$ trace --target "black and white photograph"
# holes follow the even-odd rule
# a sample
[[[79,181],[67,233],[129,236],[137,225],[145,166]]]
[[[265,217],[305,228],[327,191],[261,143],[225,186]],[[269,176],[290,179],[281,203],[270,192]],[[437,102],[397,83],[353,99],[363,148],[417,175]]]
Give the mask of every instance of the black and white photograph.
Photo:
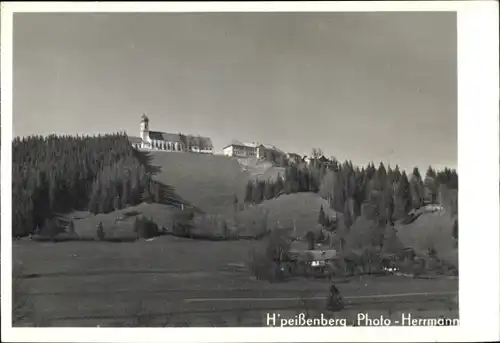
[[[2,221],[9,211],[9,226],[2,222],[2,269],[6,268],[4,243],[8,244],[10,285],[2,274],[2,316],[5,320],[4,285],[10,288],[11,308],[7,325],[13,329],[44,328],[307,328],[405,327],[460,328],[462,317],[462,248],[473,244],[467,231],[474,230],[483,242],[491,231],[498,231],[498,218],[492,227],[485,218],[498,216],[498,203],[465,222],[462,201],[475,202],[487,199],[458,197],[464,183],[459,162],[472,163],[459,155],[460,120],[459,23],[457,11],[135,11],[101,10],[95,1],[96,11],[24,11],[11,13],[11,60],[10,119],[2,118],[2,164],[13,161],[2,174]],[[474,267],[477,274],[492,272],[486,246],[475,246]],[[498,187],[498,168],[482,175],[482,156],[476,155],[476,179],[493,175],[490,188]],[[498,137],[486,138],[498,125],[474,143],[493,142],[498,166]],[[11,203],[6,207],[4,188],[7,171]],[[481,187],[486,181],[482,180],[467,190]]]

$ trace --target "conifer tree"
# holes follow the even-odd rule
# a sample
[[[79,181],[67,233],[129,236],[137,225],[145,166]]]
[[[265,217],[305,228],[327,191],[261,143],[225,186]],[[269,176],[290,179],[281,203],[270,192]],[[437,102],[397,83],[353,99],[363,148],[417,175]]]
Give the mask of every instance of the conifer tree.
[[[114,199],[113,203],[113,207],[115,211],[119,210],[123,207],[121,207],[122,203],[120,197],[118,196],[117,195]]]
[[[280,173],[278,173],[276,181],[274,187],[274,194],[275,198],[277,196],[283,191],[284,187],[284,182],[282,177]]]
[[[346,200],[344,207],[343,215],[344,223],[345,227],[348,229],[352,226],[353,222],[352,216],[349,204]]]
[[[254,184],[250,179],[247,183],[245,191],[244,203],[248,204],[253,202],[253,194]]]
[[[308,243],[308,250],[315,250],[316,238],[313,232],[309,230],[306,234],[305,238]]]
[[[254,182],[252,193],[252,199],[253,203],[258,204],[262,202],[263,198],[263,194],[261,184],[259,181],[255,181],[257,182]]]
[[[427,196],[426,198],[432,203],[436,203],[437,199],[438,191],[436,176],[436,173],[430,165],[427,171],[426,176],[424,182],[424,184],[425,192]]]
[[[318,217],[318,223],[323,226],[326,226],[326,218],[324,210],[322,205],[321,205]]]
[[[397,186],[395,208],[396,216],[400,218],[406,216],[411,209],[412,205],[412,201],[410,189],[410,184],[408,180],[407,176],[405,172],[403,172]]]
[[[414,167],[410,183],[411,196],[412,200],[412,207],[417,209],[423,206],[424,198],[424,186],[418,167]]]
[[[264,198],[267,200],[272,199],[274,196],[274,185],[272,182],[268,181],[266,182],[265,183],[264,193]]]

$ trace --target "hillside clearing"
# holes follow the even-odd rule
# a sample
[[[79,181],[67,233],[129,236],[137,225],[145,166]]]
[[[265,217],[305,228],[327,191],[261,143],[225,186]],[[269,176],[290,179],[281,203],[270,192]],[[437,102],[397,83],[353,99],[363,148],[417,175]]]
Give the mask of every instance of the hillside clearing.
[[[236,195],[242,200],[244,196],[245,186],[248,179],[248,173],[244,172],[236,160],[225,156],[184,153],[166,152],[151,152],[152,164],[161,168],[160,172],[155,176],[156,179],[172,187],[181,197],[202,210],[208,213],[215,214],[227,214],[233,211],[234,196]]]
[[[270,229],[274,228],[279,221],[280,226],[292,228],[295,226],[297,235],[304,235],[307,231],[318,229],[318,217],[321,206],[323,206],[325,213],[331,217],[335,217],[335,212],[329,208],[328,202],[315,193],[298,193],[294,194],[285,194],[275,199],[265,200],[260,204],[251,206],[242,211],[237,213],[236,218],[237,222],[247,230],[254,233],[258,232],[261,219],[266,211],[268,211],[267,222],[267,227]]]
[[[255,158],[238,158],[237,160],[243,170],[249,174],[249,178],[252,178],[261,181],[275,181],[279,175],[284,176],[286,168],[282,167],[275,166],[272,162],[266,161],[260,161]]]
[[[142,215],[155,221],[158,226],[168,228],[172,227],[172,216],[182,210],[172,206],[153,203],[149,204],[145,203],[141,204],[105,214],[103,213],[95,215],[85,211],[81,211],[70,213],[66,217],[73,220],[75,227],[75,231],[81,238],[95,237],[96,233],[96,228],[99,223],[102,223],[106,237],[127,238],[136,237],[133,228],[134,222],[137,216]]]
[[[439,211],[432,213],[425,213],[412,223],[407,225],[397,224],[396,227],[398,237],[404,245],[411,247],[418,253],[423,254],[427,254],[430,248],[435,249],[438,257],[456,266],[458,265],[458,250],[454,246],[454,241],[452,237],[453,220],[447,211]]]

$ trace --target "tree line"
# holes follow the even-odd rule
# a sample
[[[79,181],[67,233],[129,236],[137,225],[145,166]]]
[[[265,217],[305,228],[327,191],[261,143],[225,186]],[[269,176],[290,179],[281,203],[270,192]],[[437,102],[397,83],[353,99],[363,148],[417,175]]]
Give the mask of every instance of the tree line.
[[[381,163],[377,167],[371,162],[365,167],[353,166],[351,161],[340,162],[334,159],[328,163],[322,163],[314,159],[310,165],[291,165],[285,169],[284,179],[280,174],[274,181],[248,181],[245,194],[245,202],[257,204],[265,200],[274,198],[282,194],[289,194],[301,192],[313,192],[318,193],[327,200],[331,208],[337,212],[344,214],[344,219],[346,226],[350,226],[355,218],[364,213],[368,217],[385,222],[392,222],[396,219],[404,217],[413,209],[417,209],[428,203],[440,203],[452,208],[452,212],[456,212],[457,203],[458,176],[455,170],[447,168],[438,172],[430,166],[423,178],[419,170],[416,166],[410,175],[396,167],[394,169]]]
[[[105,213],[144,201],[161,201],[165,193],[165,186],[151,179],[152,171],[147,156],[132,147],[124,133],[93,136],[63,136],[51,135],[46,137],[40,136],[18,137],[13,140],[12,209],[12,232],[14,236],[25,236],[37,227],[42,229],[49,226],[50,221],[59,213],[64,213],[73,209],[88,209],[94,213]]]

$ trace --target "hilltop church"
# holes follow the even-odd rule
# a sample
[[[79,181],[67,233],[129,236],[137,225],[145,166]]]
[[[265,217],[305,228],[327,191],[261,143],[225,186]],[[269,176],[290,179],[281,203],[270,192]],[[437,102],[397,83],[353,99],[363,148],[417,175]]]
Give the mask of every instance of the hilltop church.
[[[169,133],[149,130],[149,118],[143,113],[140,123],[140,137],[129,136],[129,140],[133,147],[137,149],[147,150],[164,151],[187,152],[202,153],[213,154],[213,147],[211,139],[207,137],[189,135]]]

